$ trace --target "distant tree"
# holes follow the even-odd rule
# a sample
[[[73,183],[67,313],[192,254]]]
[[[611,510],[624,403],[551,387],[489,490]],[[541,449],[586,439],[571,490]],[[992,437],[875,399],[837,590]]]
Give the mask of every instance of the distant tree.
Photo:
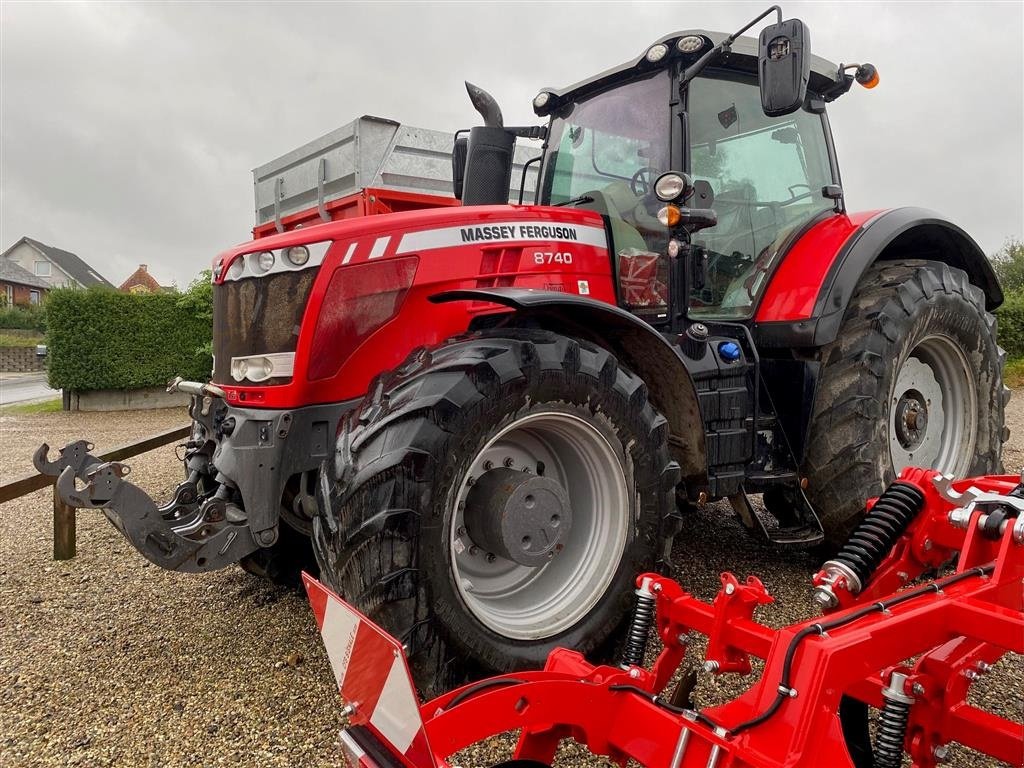
[[[990,257],[994,269],[1005,292],[1015,292],[1024,291],[1024,242],[1016,238],[1008,238],[1000,249]]]

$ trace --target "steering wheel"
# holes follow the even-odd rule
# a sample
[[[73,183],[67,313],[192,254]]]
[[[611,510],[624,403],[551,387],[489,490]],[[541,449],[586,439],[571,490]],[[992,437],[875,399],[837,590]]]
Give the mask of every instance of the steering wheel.
[[[630,190],[638,197],[645,197],[651,191],[656,172],[655,169],[649,166],[645,166],[638,169],[632,176],[629,182]]]

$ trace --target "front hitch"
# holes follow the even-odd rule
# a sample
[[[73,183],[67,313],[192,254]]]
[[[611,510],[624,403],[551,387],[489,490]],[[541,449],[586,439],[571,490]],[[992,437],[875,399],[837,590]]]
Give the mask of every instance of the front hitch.
[[[71,468],[74,476],[84,481],[86,470],[102,462],[88,452],[95,448],[93,444],[83,440],[77,440],[59,449],[57,461],[50,461],[48,457],[49,451],[49,444],[43,443],[35,452],[32,458],[34,467],[42,475],[57,477],[67,468]]]
[[[76,470],[70,465],[64,468],[56,482],[57,491],[66,504],[75,508],[102,509],[107,517],[147,560],[166,569],[184,572],[204,572],[226,567],[259,548],[241,511],[217,495],[200,501],[194,480],[190,479],[179,485],[171,501],[160,508],[143,489],[123,479],[131,472],[127,465],[117,462],[90,464],[84,471],[85,488],[79,489],[76,484]]]

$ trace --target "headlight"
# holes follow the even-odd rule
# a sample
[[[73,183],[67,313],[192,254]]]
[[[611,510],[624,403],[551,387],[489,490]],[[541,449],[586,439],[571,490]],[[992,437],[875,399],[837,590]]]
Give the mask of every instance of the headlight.
[[[534,98],[533,102],[534,108],[541,109],[548,103],[550,99],[550,92],[542,91]]]
[[[274,266],[275,257],[272,251],[264,251],[249,255],[250,266],[253,272],[257,274],[261,274],[267,272]]]
[[[284,258],[293,265],[300,267],[306,264],[310,257],[309,249],[305,246],[296,246],[284,249]]]
[[[232,358],[230,366],[230,375],[236,381],[240,382],[246,379],[251,382],[258,383],[277,377],[289,377],[293,376],[295,353],[276,353]]]
[[[232,377],[237,381],[248,379],[253,382],[259,382],[269,378],[272,371],[272,363],[267,358],[263,357],[253,356],[254,357],[237,358],[232,361],[231,372]]]
[[[688,186],[690,186],[687,179],[684,175],[674,172],[668,172],[658,177],[654,184],[654,191],[658,199],[664,202],[669,202],[681,199],[685,194]]]
[[[645,57],[648,62],[653,63],[659,62],[661,60],[667,55],[668,49],[666,45],[660,43],[652,46],[648,50]]]
[[[679,51],[685,54],[693,53],[699,50],[704,46],[704,42],[703,38],[697,35],[689,35],[679,39],[677,43],[677,47]]]
[[[241,277],[245,269],[245,261],[243,257],[236,257],[231,263],[228,269],[227,274],[228,279],[236,280]]]

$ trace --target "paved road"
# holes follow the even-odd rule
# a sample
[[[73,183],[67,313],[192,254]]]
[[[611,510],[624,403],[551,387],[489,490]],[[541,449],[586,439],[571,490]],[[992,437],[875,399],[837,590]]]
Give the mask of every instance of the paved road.
[[[52,389],[47,386],[45,372],[37,373],[0,373],[0,405],[6,405],[19,402],[57,398],[61,391]]]

